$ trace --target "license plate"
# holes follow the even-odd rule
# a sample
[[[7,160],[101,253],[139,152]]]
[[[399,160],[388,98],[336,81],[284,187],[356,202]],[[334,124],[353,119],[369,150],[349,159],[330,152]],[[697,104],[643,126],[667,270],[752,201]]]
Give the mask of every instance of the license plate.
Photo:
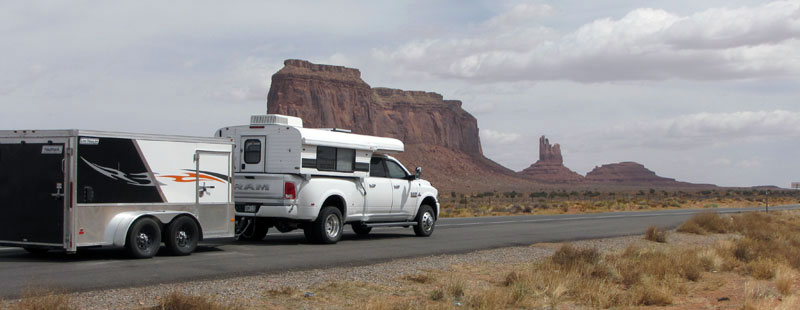
[[[256,212],[257,208],[257,206],[255,205],[245,205],[244,210],[244,212]]]

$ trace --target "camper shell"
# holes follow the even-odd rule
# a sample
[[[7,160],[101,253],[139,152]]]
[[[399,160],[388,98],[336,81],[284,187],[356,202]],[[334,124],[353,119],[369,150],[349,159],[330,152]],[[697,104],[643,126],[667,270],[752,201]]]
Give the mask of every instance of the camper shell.
[[[32,252],[61,249],[73,254],[79,247],[126,247],[134,257],[150,257],[156,254],[162,240],[174,254],[185,255],[194,250],[197,241],[207,238],[232,237],[234,233],[232,150],[234,142],[228,139],[123,133],[72,129],[68,130],[0,130],[0,220],[0,245],[23,247]]]
[[[249,125],[232,126],[219,129],[214,136],[232,138],[236,142],[234,161],[236,179],[234,192],[237,218],[237,232],[247,235],[252,231],[254,240],[264,236],[268,228],[274,227],[283,233],[300,227],[310,237],[309,232],[326,207],[335,207],[340,214],[342,224],[349,223],[359,226],[381,225],[416,226],[414,220],[421,205],[429,206],[432,219],[438,216],[437,190],[426,181],[419,179],[419,173],[411,173],[390,154],[404,152],[404,145],[399,139],[355,134],[343,129],[331,128],[303,128],[301,118],[273,114],[252,116]],[[387,175],[376,178],[374,169],[386,170],[385,161],[396,171],[394,180]]]

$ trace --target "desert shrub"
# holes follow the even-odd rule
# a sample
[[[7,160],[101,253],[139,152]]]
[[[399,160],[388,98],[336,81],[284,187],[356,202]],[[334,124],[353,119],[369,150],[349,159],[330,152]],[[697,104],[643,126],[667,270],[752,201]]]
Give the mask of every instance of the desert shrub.
[[[587,264],[593,265],[599,261],[601,256],[598,250],[594,248],[575,248],[569,244],[565,244],[557,250],[551,258],[552,262],[565,268],[572,269]]]
[[[747,274],[757,279],[764,280],[769,280],[773,278],[775,274],[777,268],[777,264],[771,260],[765,259],[759,259],[746,264],[746,270]]]
[[[446,290],[452,296],[457,299],[462,297],[465,295],[466,285],[464,281],[459,279],[455,279],[448,283]]]
[[[230,306],[224,306],[214,303],[210,298],[203,296],[193,296],[177,292],[173,292],[166,297],[162,299],[159,305],[149,308],[152,310],[221,310],[234,309]]]
[[[730,231],[731,225],[729,221],[718,214],[713,212],[706,212],[695,215],[679,227],[677,231],[693,233],[705,234],[698,231],[714,233],[726,233]]]
[[[79,309],[73,305],[73,300],[69,295],[61,294],[51,291],[29,291],[23,293],[22,297],[19,302],[15,305],[15,309],[22,310],[68,310]]]
[[[410,274],[412,275],[407,275],[402,278],[405,280],[423,284],[432,282],[433,278],[430,276],[426,274]]]
[[[649,226],[645,232],[645,239],[651,241],[655,242],[664,243],[666,242],[666,231],[660,229],[656,226]]]
[[[775,275],[775,285],[777,290],[784,296],[788,296],[792,294],[792,285],[796,277],[795,275],[795,271],[788,267],[782,266],[776,270]]]
[[[441,288],[436,288],[430,292],[430,299],[434,301],[437,301],[442,299],[445,297],[445,293],[444,292]]]
[[[504,287],[505,286],[510,286],[520,281],[521,277],[519,273],[512,271],[507,274],[503,282]]]

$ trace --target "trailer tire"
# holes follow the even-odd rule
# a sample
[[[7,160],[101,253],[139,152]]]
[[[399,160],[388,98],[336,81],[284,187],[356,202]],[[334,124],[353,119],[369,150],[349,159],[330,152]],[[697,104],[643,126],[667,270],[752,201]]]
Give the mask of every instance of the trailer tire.
[[[358,235],[367,235],[371,232],[372,228],[373,227],[368,227],[362,223],[355,223],[351,225],[351,226],[354,232]]]
[[[129,254],[135,258],[150,258],[156,255],[160,247],[161,241],[161,231],[158,223],[150,217],[145,217],[137,220],[132,224],[128,232],[126,243],[126,248]]]
[[[435,225],[436,220],[434,215],[433,210],[430,206],[426,205],[421,205],[416,218],[417,225],[413,228],[416,235],[422,237],[427,237],[431,235],[434,231]]]
[[[335,207],[331,206],[326,206],[321,211],[316,221],[311,224],[311,232],[314,236],[311,242],[325,244],[333,244],[338,242],[341,238],[343,227],[342,213]]]
[[[166,248],[172,255],[181,256],[190,255],[196,249],[199,239],[200,231],[196,222],[191,218],[187,216],[181,216],[174,219],[167,227],[164,237],[164,241]]]

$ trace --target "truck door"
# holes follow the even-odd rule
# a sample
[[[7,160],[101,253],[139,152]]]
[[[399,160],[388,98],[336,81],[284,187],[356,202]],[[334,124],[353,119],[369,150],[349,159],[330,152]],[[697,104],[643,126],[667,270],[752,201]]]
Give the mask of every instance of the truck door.
[[[231,156],[230,152],[208,151],[198,150],[195,155],[196,163],[196,209],[195,213],[197,215],[205,235],[224,233],[229,229],[229,222],[233,217],[232,210],[228,207],[232,199],[231,177],[230,166]]]
[[[237,145],[240,154],[239,161],[240,164],[239,171],[244,172],[265,172],[266,150],[266,136],[242,136]]]
[[[384,158],[375,157],[371,159],[370,166],[370,176],[365,178],[365,187],[367,192],[366,199],[366,208],[365,213],[368,215],[383,215],[387,214],[391,211],[392,203],[392,185],[387,173]]]
[[[0,215],[0,241],[17,242],[60,246],[64,244],[64,218],[66,193],[70,188],[64,172],[67,168],[66,149],[66,139],[23,139],[12,141],[7,139],[0,141]]]
[[[404,169],[397,163],[391,160],[386,160],[386,165],[392,185],[392,206],[391,213],[396,214],[413,215],[415,204],[410,199],[410,182],[407,178],[408,176]]]

